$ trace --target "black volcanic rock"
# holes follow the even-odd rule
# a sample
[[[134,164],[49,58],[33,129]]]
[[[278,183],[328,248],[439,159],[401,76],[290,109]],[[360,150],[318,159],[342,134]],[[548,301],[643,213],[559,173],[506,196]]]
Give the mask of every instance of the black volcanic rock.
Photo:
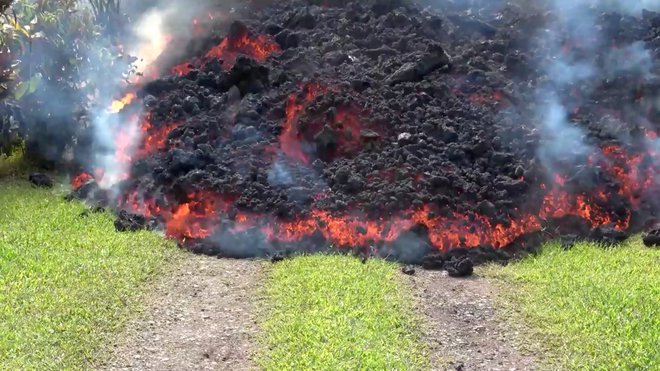
[[[151,230],[155,229],[157,225],[157,221],[152,218],[147,218],[141,215],[132,214],[124,210],[119,212],[117,217],[114,223],[115,229],[119,232],[134,232],[142,230]]]
[[[47,175],[42,173],[33,173],[29,175],[29,182],[38,187],[47,188],[52,188],[53,186],[53,182],[51,178]]]
[[[451,260],[444,262],[443,269],[447,271],[450,277],[465,277],[473,275],[473,268],[474,266],[472,260],[468,257],[459,257],[453,256]]]
[[[643,243],[648,247],[660,247],[660,228],[656,228],[649,231],[643,236]]]

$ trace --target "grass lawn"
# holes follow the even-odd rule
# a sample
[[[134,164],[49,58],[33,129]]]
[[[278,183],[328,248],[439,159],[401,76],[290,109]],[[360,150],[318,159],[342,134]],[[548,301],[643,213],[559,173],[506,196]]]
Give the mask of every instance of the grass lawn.
[[[408,289],[399,279],[399,269],[397,265],[373,258],[365,264],[353,257],[315,255],[287,260],[275,265],[269,273],[265,289],[266,306],[262,326],[265,332],[264,351],[259,360],[260,365],[267,370],[297,369],[332,370],[359,369],[382,370],[389,369],[412,370],[429,368],[425,348],[421,343],[417,315],[413,313],[412,300]]]
[[[660,370],[660,250],[643,247],[640,237],[631,240],[624,246],[606,249],[587,243],[579,244],[570,251],[563,251],[558,244],[548,244],[539,256],[529,258],[504,268],[491,266],[486,270],[487,274],[503,280],[504,291],[509,302],[504,304],[510,309],[514,319],[521,320],[530,332],[530,341],[539,343],[555,367],[570,369],[634,370]]]
[[[124,322],[130,312],[134,310],[145,282],[156,272],[176,260],[177,248],[154,233],[120,234],[115,232],[111,215],[104,213],[81,217],[84,205],[64,201],[59,191],[34,189],[22,177],[0,179],[0,365],[6,370],[29,369],[77,369],[89,366],[88,362],[98,356],[97,351]],[[11,173],[4,164],[0,168],[5,174]]]

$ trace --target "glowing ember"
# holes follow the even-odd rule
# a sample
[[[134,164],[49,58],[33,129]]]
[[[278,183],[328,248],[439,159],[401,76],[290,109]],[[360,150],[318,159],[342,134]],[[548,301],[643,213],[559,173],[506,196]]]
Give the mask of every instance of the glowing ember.
[[[224,60],[224,65],[230,68],[234,65],[236,58],[240,55],[248,56],[258,61],[263,61],[271,54],[280,50],[279,46],[269,37],[265,35],[258,35],[252,38],[247,31],[235,38],[226,38],[217,46],[211,49],[206,55],[206,59],[218,58]]]

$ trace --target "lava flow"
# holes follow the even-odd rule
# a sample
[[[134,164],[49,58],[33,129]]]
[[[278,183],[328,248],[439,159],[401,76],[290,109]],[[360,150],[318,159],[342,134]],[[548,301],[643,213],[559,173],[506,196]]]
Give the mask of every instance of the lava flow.
[[[657,59],[646,46],[634,57],[635,47],[617,54],[607,47],[580,52],[610,35],[613,17],[594,17],[600,37],[585,36],[585,42],[552,43],[531,37],[529,46],[518,43],[520,34],[540,34],[550,25],[539,25],[538,33],[518,30],[506,12],[483,20],[477,9],[468,16],[457,14],[446,22],[408,4],[392,10],[385,5],[370,7],[354,1],[350,7],[292,7],[287,0],[283,6],[272,6],[233,23],[219,43],[211,48],[204,32],[222,27],[193,20],[193,41],[186,50],[205,49],[185,63],[162,69],[170,73],[145,87],[145,92],[155,98],[141,117],[124,119],[136,130],[121,127],[114,132],[114,160],[134,174],[121,174],[124,181],[111,190],[120,197],[112,207],[147,217],[185,247],[203,243],[216,255],[241,244],[264,243],[265,251],[295,249],[309,242],[334,247],[387,249],[419,242],[442,252],[460,248],[518,249],[518,244],[570,234],[586,239],[639,231],[642,225],[658,221],[653,195],[658,189],[657,111],[647,107],[657,89],[646,70],[636,71],[631,64]],[[538,112],[547,106],[543,89],[552,89],[559,101],[555,121],[560,122],[555,147],[569,147],[563,136],[575,133],[576,140],[591,152],[568,156],[562,151],[541,151],[549,140],[540,135],[550,123]],[[657,22],[638,21],[649,29],[621,30],[627,40],[644,43],[646,35],[660,34],[660,14]],[[573,64],[590,66],[585,89],[567,76],[551,75]],[[114,103],[109,111],[128,116],[126,108],[137,97],[131,92]],[[613,70],[610,61],[628,57],[625,73]],[[538,61],[555,61],[568,63],[548,72]],[[74,179],[74,188],[92,180],[86,173]],[[552,30],[570,41],[569,29]],[[626,102],[620,110],[611,109],[619,102]],[[551,152],[552,162],[542,157]]]
[[[190,72],[195,65],[200,66],[215,58],[222,60],[224,69],[230,69],[235,63],[238,56],[243,55],[254,59],[258,61],[262,61],[269,57],[272,53],[280,51],[279,45],[272,40],[269,36],[261,34],[254,36],[250,35],[249,30],[244,26],[238,26],[236,22],[230,31],[230,35],[226,37],[217,45],[212,48],[197,62],[185,62],[176,66],[171,69],[172,73],[182,75]]]
[[[302,98],[296,93],[289,94],[286,104],[286,116],[282,133],[279,138],[282,152],[286,154],[289,158],[305,163],[309,163],[309,158],[304,152],[302,148],[302,138],[299,132],[298,125],[298,120],[306,108],[318,95],[324,93],[321,85],[317,83],[305,85]]]

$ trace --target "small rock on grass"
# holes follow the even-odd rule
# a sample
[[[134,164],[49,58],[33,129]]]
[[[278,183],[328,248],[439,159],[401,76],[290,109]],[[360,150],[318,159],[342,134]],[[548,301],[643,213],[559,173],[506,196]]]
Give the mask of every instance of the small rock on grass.
[[[272,256],[271,257],[271,263],[275,263],[283,261],[285,259],[284,255],[280,254],[281,253],[277,253]]]
[[[402,273],[403,273],[407,275],[413,275],[415,274],[415,270],[414,266],[410,265],[405,265],[407,266],[402,267]]]
[[[643,242],[645,246],[650,247],[660,247],[660,228],[656,228],[651,230],[643,237]]]

